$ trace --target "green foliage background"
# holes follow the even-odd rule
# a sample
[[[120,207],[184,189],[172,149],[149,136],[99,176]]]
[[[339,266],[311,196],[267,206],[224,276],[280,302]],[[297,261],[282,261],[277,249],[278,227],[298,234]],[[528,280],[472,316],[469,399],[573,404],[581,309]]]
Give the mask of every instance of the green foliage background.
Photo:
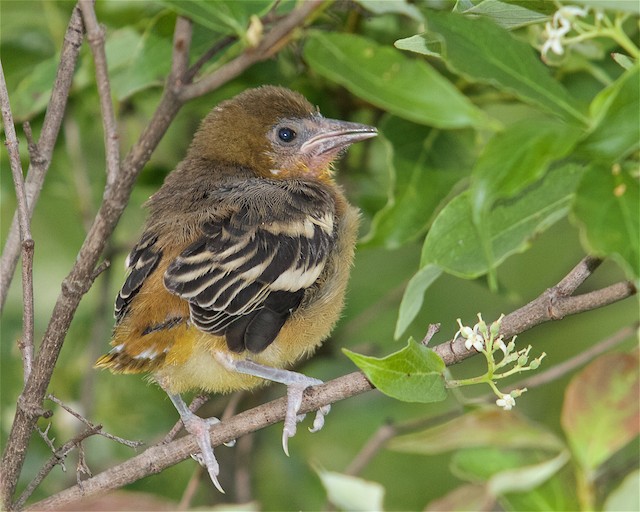
[[[587,38],[546,67],[538,56],[543,24],[558,7],[552,2],[370,1],[332,3],[273,59],[258,65],[218,90],[185,105],[141,175],[111,243],[108,257],[113,263],[82,302],[66,341],[49,391],[116,435],[149,443],[158,442],[178,417],[161,391],[137,376],[114,376],[92,370],[92,362],[106,350],[112,321],[111,304],[123,277],[122,262],[139,234],[145,215],[142,205],[182,157],[199,120],[218,102],[245,89],[267,83],[283,85],[301,92],[327,116],[378,125],[380,136],[369,145],[355,146],[338,166],[339,178],[353,202],[362,208],[364,223],[344,316],[335,333],[319,354],[299,369],[325,381],[355,369],[341,349],[382,357],[405,346],[408,335],[421,339],[429,323],[442,322],[442,332],[432,343],[450,338],[457,329],[456,318],[473,325],[478,310],[489,320],[514,310],[557,282],[586,252],[609,258],[580,291],[594,290],[625,278],[637,281],[639,270],[638,215],[639,67],[632,55],[626,69],[609,56],[626,50],[610,37]],[[97,14],[107,31],[107,53],[123,155],[135,141],[156,106],[170,66],[171,40],[177,12],[195,20],[191,55],[197,57],[224,35],[238,35],[238,41],[211,61],[209,70],[237,55],[248,45],[246,30],[252,15],[263,15],[272,7],[272,1],[97,1]],[[43,333],[54,303],[101,198],[104,181],[103,137],[91,55],[85,44],[54,158],[32,224],[35,252],[36,335]],[[386,422],[397,423],[464,409],[452,396],[438,404],[408,404],[374,392],[335,405],[324,430],[311,436],[302,429],[290,445],[291,459],[281,454],[279,426],[255,434],[249,460],[255,500],[263,510],[322,509],[327,497],[315,467],[342,473],[369,437]],[[2,60],[16,121],[29,120],[38,133],[55,73],[59,51],[73,2],[47,1],[2,1],[0,15]],[[487,481],[472,466],[474,460],[506,462],[495,453],[456,450],[428,455],[406,442],[403,449],[384,450],[368,464],[361,476],[384,486],[386,510],[418,510],[467,481]],[[534,329],[518,340],[548,354],[543,366],[557,365],[637,319],[637,300],[629,301]],[[16,278],[2,320],[1,426],[3,446],[23,379],[16,342],[21,330],[20,285]],[[502,507],[516,510],[577,508],[579,502],[571,468],[567,466],[536,489],[537,495],[500,493]],[[518,401],[517,410],[558,439],[567,435],[560,422],[568,374],[558,382],[531,390]],[[637,466],[638,442],[633,435],[590,469],[597,470],[597,507]],[[177,503],[196,465],[190,460],[130,487]],[[130,456],[131,451],[97,436],[85,442],[88,463],[95,474]],[[1,227],[3,241],[16,208],[7,156],[2,152]],[[632,42],[638,39],[638,2],[608,2],[610,18],[627,16],[620,28]],[[50,431],[60,444],[75,434],[82,425],[52,404],[55,414]],[[33,497],[42,498],[75,483],[72,461],[66,474],[56,468]],[[48,457],[47,447],[34,435],[24,472],[24,486]],[[235,449],[217,448],[223,487],[232,489]],[[220,496],[204,482],[193,505],[231,502],[234,494]],[[276,385],[242,399],[242,408],[282,395],[283,389]],[[451,371],[458,377],[483,371],[476,357]],[[518,452],[513,467],[543,460],[530,450]],[[227,398],[217,399],[203,414],[220,414]],[[586,421],[612,414],[603,404]],[[283,0],[277,12],[286,13],[295,3]],[[21,139],[24,167],[27,163],[26,141]],[[619,351],[629,351],[636,342],[629,340]],[[481,449],[498,449],[494,441]]]

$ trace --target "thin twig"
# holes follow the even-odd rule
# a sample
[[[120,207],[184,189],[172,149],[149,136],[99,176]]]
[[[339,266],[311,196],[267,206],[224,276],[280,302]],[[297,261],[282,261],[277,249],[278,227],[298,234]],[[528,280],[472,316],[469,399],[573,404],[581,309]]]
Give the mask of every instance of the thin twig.
[[[23,304],[23,332],[18,344],[23,359],[23,380],[25,384],[32,370],[34,353],[34,308],[33,285],[33,264],[34,242],[31,235],[30,226],[30,218],[27,204],[22,166],[20,161],[19,144],[15,130],[3,68],[0,61],[0,103],[4,130],[6,138],[5,144],[8,151],[16,196],[22,251],[22,282]]]
[[[83,37],[83,27],[79,8],[75,7],[71,15],[62,46],[59,66],[37,145],[39,158],[31,161],[27,174],[25,187],[28,217],[31,218],[42,187],[50,162],[64,114]],[[19,227],[18,216],[14,215],[10,230],[5,244],[0,262],[0,312],[4,308],[10,284],[13,278],[21,249],[21,240]],[[6,498],[6,493],[2,492],[2,499]],[[5,486],[1,485],[3,491]]]
[[[96,425],[74,410],[65,404],[59,399],[53,395],[48,394],[46,398],[55,403],[84,424],[91,429],[95,430],[97,434],[121,444],[134,449],[144,444],[142,441],[134,441],[125,439],[111,434],[107,432],[102,432],[102,425]]]
[[[45,463],[36,476],[27,486],[13,506],[18,510],[23,508],[26,502],[35,490],[56,465],[64,465],[64,461],[68,454],[85,439],[97,433],[97,429],[102,428],[102,425],[96,425],[92,428],[87,428],[79,434],[56,450],[50,459]]]
[[[223,65],[213,73],[196,82],[185,86],[178,96],[183,102],[200,96],[218,88],[228,80],[236,77],[248,67],[256,63],[269,58],[281,48],[296,27],[300,25],[317,10],[323,6],[325,0],[306,0],[275,25],[264,36],[256,48],[246,50],[236,58]]]
[[[119,136],[111,96],[111,90],[105,48],[105,30],[98,22],[94,9],[94,0],[79,0],[78,4],[81,10],[89,44],[93,55],[95,69],[96,81],[100,102],[104,134],[104,142],[106,157],[106,164],[107,186],[111,185],[117,178],[120,170],[120,159]]]

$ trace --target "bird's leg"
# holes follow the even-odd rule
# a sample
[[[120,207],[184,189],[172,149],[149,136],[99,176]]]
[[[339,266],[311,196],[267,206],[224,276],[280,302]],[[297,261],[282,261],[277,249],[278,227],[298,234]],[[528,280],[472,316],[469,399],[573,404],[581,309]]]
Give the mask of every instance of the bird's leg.
[[[219,482],[217,477],[219,473],[219,465],[215,457],[211,443],[209,431],[210,427],[220,421],[214,417],[208,419],[204,419],[198,416],[190,410],[179,394],[172,394],[165,390],[180,415],[183,424],[186,430],[196,438],[201,454],[192,455],[200,464],[206,468],[213,483],[220,492],[225,493]]]
[[[304,390],[312,386],[323,384],[321,380],[309,377],[296,372],[275,368],[257,363],[250,360],[235,360],[221,354],[219,358],[225,367],[243,373],[287,385],[287,405],[282,440],[283,450],[288,455],[288,439],[294,436],[297,430],[297,422],[302,421],[306,415],[298,413],[302,403]],[[330,404],[318,409],[310,432],[317,432],[324,426],[324,416],[330,412]]]

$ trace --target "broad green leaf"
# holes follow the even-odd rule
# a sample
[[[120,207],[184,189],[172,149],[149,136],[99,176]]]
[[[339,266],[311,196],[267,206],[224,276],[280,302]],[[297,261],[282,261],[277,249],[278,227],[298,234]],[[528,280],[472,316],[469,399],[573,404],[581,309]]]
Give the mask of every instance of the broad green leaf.
[[[574,217],[579,224],[583,243],[586,249],[591,253],[603,256],[616,255],[631,274],[638,278],[640,274],[640,221],[638,213],[640,209],[640,193],[638,179],[631,176],[625,169],[618,166],[611,168],[594,164],[588,169],[577,191],[573,211]]]
[[[531,239],[566,215],[583,172],[582,168],[576,165],[568,165],[549,172],[544,178],[510,200],[498,203],[488,215],[486,232],[482,234],[491,243],[493,259],[488,261],[482,249],[484,243],[473,223],[470,191],[465,192],[454,198],[439,214],[433,223],[422,248],[421,268],[431,267],[428,271],[411,281],[411,287],[407,288],[401,304],[396,332],[397,337],[410,324],[419,310],[416,300],[442,271],[464,278],[476,278],[488,272],[491,268],[496,267],[509,256],[527,249]]]
[[[610,86],[603,90],[595,97],[590,106],[590,113],[594,129],[581,143],[578,150],[591,159],[596,159],[606,162],[616,162],[621,160],[633,150],[637,150],[640,144],[640,66],[636,65],[628,70]]]
[[[396,437],[389,443],[388,448],[397,451],[430,455],[473,447],[488,446],[504,448],[532,448],[551,451],[561,451],[564,447],[563,443],[553,433],[534,423],[514,411],[504,411],[494,407],[487,407],[463,415],[440,425],[418,432]]]
[[[10,99],[14,122],[20,122],[28,120],[45,109],[50,99],[52,87],[56,75],[59,62],[59,56],[57,55],[34,66],[31,72],[21,80],[17,88],[11,95]]]
[[[525,8],[523,6],[498,0],[485,0],[464,11],[464,14],[478,15],[489,19],[500,26],[510,30],[537,23],[547,20],[549,16],[539,12]]]
[[[635,510],[640,510],[640,471],[636,470],[625,477],[621,484],[609,494],[602,509],[606,512],[625,512]]]
[[[496,122],[491,120],[477,108],[448,81],[426,63],[409,58],[393,48],[381,45],[372,40],[352,34],[313,32],[304,47],[304,57],[313,71],[344,86],[354,94],[389,112],[414,122],[444,128],[458,128],[463,127],[490,128],[496,126]]]
[[[499,499],[505,510],[537,512],[580,510],[575,489],[575,477],[573,473],[573,468],[565,463],[565,466],[548,479],[536,487],[525,492],[508,492]],[[567,452],[563,452],[558,457],[564,456]]]
[[[458,180],[468,173],[469,164],[464,161],[464,155],[468,152],[464,146],[464,138],[458,133],[436,130],[409,122],[395,116],[387,116],[378,127],[384,141],[387,152],[391,186],[387,203],[374,217],[370,231],[363,241],[364,244],[378,245],[382,244],[389,248],[396,248],[417,237],[425,232],[437,208]],[[435,161],[429,155],[443,155],[448,161]]]
[[[492,476],[501,472],[515,469],[539,462],[542,458],[542,454],[531,449],[525,450],[510,449],[498,447],[478,447],[460,450],[453,454],[451,465],[451,470],[454,475],[463,480],[476,483],[488,481]]]
[[[472,181],[471,190],[474,219],[479,220],[480,214],[489,210],[497,199],[512,197],[540,178],[548,169],[551,163],[564,157],[571,151],[580,135],[580,131],[570,125],[544,117],[524,119],[511,125],[504,131],[494,135],[488,142],[480,155],[472,172]]]
[[[407,346],[401,350],[383,358],[366,356],[343,349],[344,353],[360,368],[375,387],[387,395],[402,401],[410,402],[429,403],[444,400],[446,396],[443,374],[445,366],[441,358],[430,349],[410,339]]]
[[[410,280],[404,293],[402,298],[394,334],[394,338],[397,339],[403,334],[418,314],[423,304],[425,292],[431,285],[443,272],[439,266],[427,264],[418,270]]]
[[[414,5],[409,3],[405,0],[357,0],[354,2],[376,15],[389,14],[398,14],[406,16],[416,21],[421,22],[423,21],[423,17],[419,9]]]
[[[385,491],[384,487],[379,483],[340,473],[318,469],[316,470],[327,493],[328,500],[339,509],[349,511],[382,511]]]
[[[159,36],[153,29],[155,25],[151,25],[142,37],[136,34],[127,43],[119,37],[114,37],[109,56],[113,54],[115,62],[122,62],[122,65],[114,66],[111,83],[113,92],[121,102],[137,92],[151,87],[162,86],[170,70],[171,63],[167,56],[171,54],[172,43],[171,39]]]
[[[564,450],[554,457],[538,463],[499,472],[493,475],[488,482],[488,487],[491,493],[496,496],[505,494],[511,492],[522,492],[531,491],[546,481],[558,472],[570,459],[568,451]]]
[[[162,0],[162,2],[179,14],[189,18],[195,22],[220,34],[233,34],[243,37],[249,24],[249,20],[252,15],[261,16],[268,12],[276,0],[217,0],[213,2],[205,2],[197,0]]]
[[[510,255],[525,250],[531,238],[565,216],[583,171],[581,167],[570,164],[550,172],[541,180],[537,182],[509,201],[498,203],[489,214],[487,231],[481,235],[489,237],[493,247],[494,261],[486,261],[482,256],[480,249],[482,242],[479,235],[473,225],[469,191],[461,194],[452,200],[440,213],[434,222],[423,247],[421,265],[436,264],[446,271],[464,278],[475,278],[487,272],[492,266],[496,266]]]
[[[576,461],[590,477],[594,477],[599,466],[625,445],[640,434],[640,383],[638,350],[631,354],[618,353],[603,355],[594,361],[571,380],[566,390],[561,419],[561,423],[571,446]]]
[[[429,45],[429,55],[434,51],[433,39],[438,36],[442,42],[441,57],[449,69],[470,81],[487,83],[515,95],[521,99],[542,106],[554,114],[573,122],[588,123],[582,107],[577,103],[560,83],[551,77],[549,71],[542,63],[531,46],[512,36],[508,31],[489,20],[480,18],[472,19],[459,14],[430,11],[426,14],[428,30],[425,45]],[[420,52],[420,47],[416,44],[415,37],[426,37],[422,34],[411,38],[398,40],[395,44],[397,48]]]

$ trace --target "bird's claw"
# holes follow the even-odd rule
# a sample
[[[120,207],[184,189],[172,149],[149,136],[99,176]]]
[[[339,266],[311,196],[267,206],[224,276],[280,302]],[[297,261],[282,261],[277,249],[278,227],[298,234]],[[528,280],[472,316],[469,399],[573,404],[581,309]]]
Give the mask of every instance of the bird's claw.
[[[304,381],[299,383],[289,384],[287,388],[287,407],[285,416],[282,440],[283,451],[289,457],[288,444],[288,440],[296,434],[297,430],[297,423],[302,421],[306,415],[298,413],[301,406],[304,392],[306,388],[316,385],[323,384],[323,382],[317,379],[308,378]],[[330,410],[330,404],[320,408],[317,412],[313,423],[313,427],[308,428],[311,433],[319,431],[324,426],[324,417]]]
[[[187,419],[183,419],[185,429],[196,438],[200,453],[192,454],[192,458],[205,467],[213,484],[221,493],[225,493],[217,478],[220,472],[219,465],[215,457],[211,443],[209,432],[210,427],[221,421],[216,418],[203,419],[194,414]]]

